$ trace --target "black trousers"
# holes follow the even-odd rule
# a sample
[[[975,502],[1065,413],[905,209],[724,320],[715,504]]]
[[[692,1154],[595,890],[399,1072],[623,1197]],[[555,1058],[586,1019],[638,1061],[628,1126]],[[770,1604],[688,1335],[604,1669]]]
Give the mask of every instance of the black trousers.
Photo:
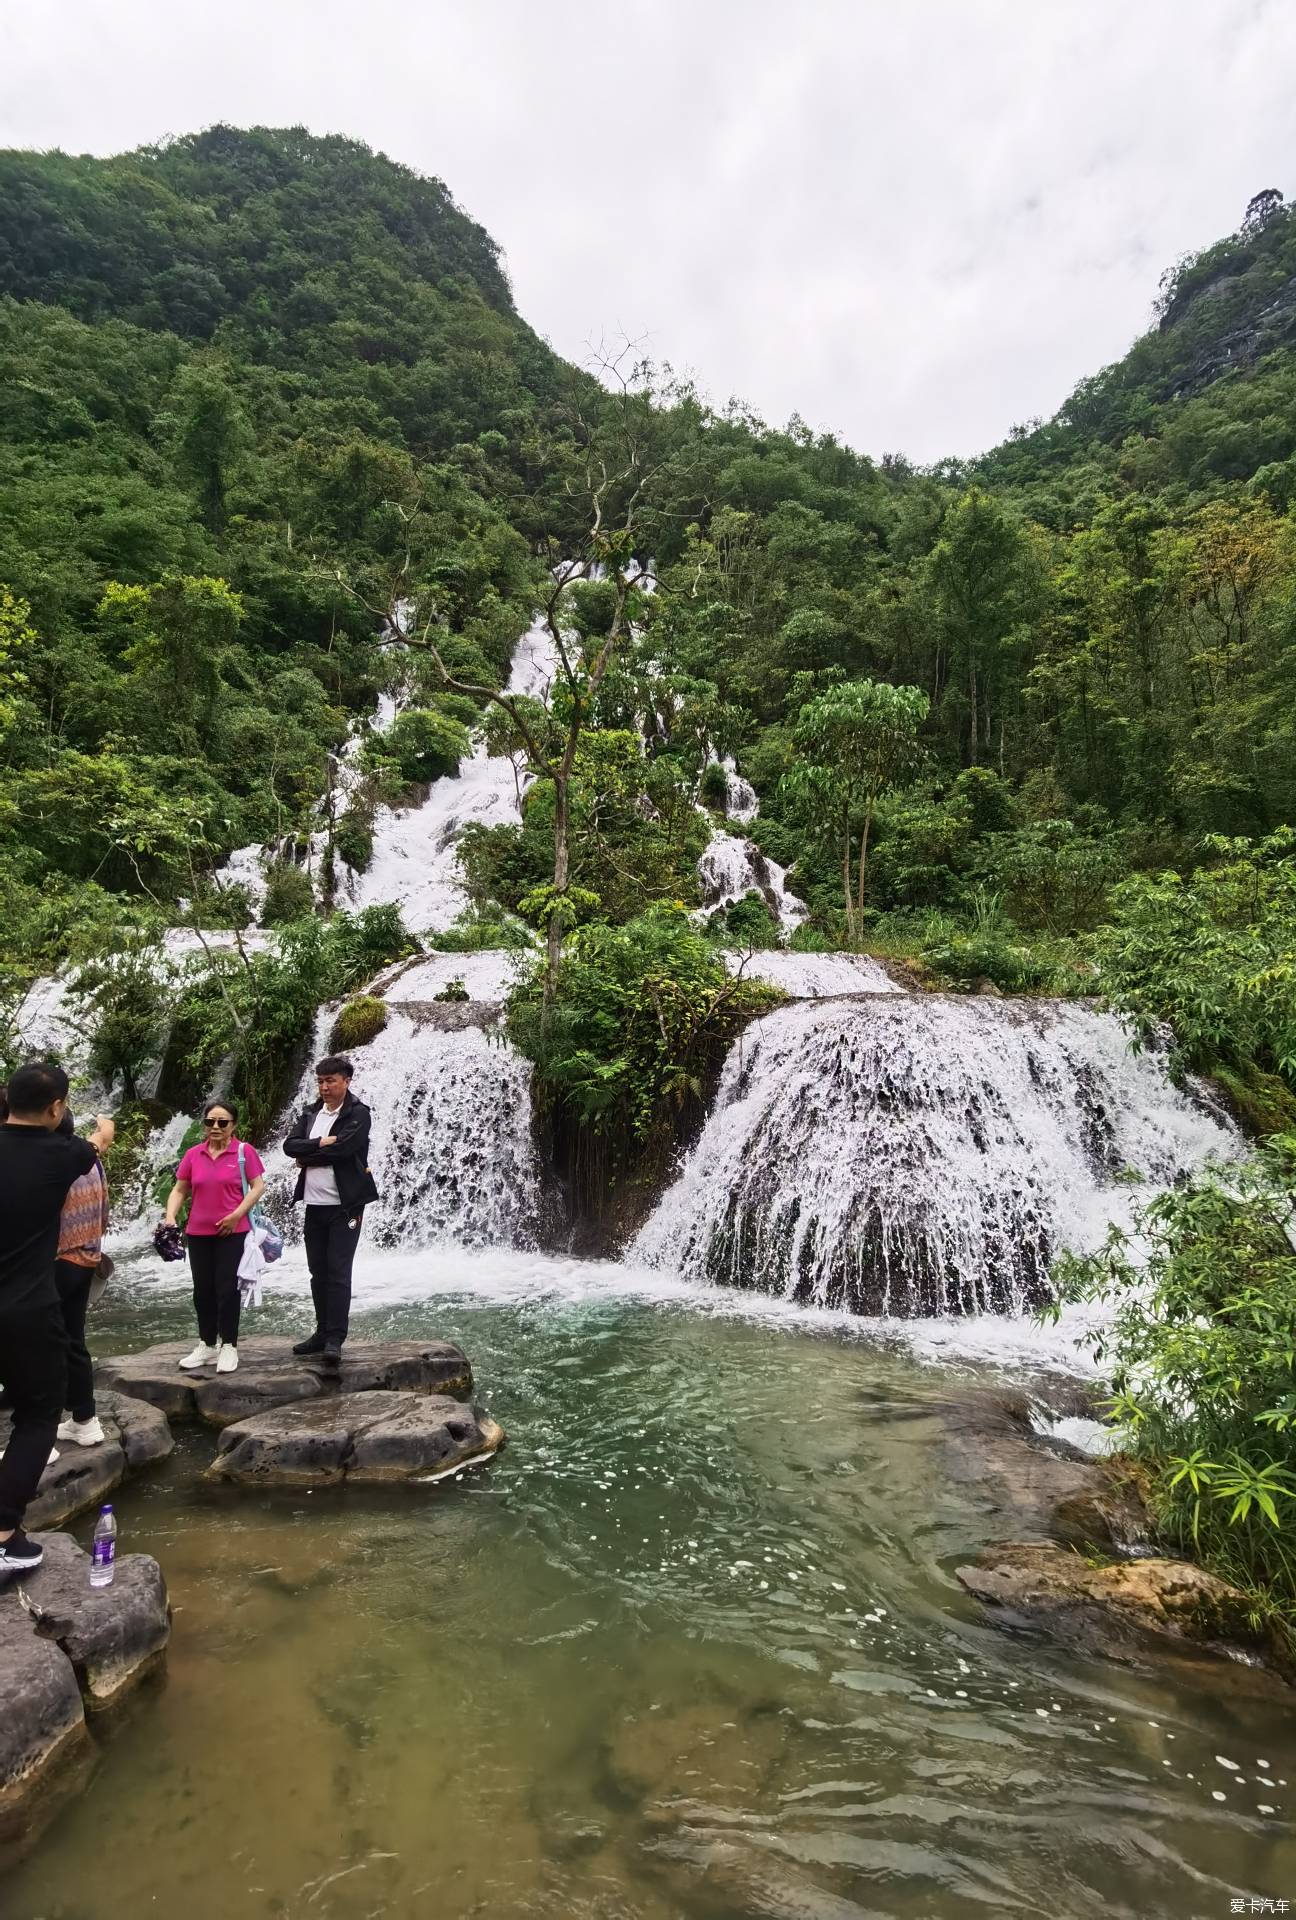
[[[55,1280],[61,1304],[67,1340],[67,1406],[73,1418],[79,1421],[89,1420],[95,1416],[95,1404],[92,1361],[85,1341],[85,1322],[94,1270],[65,1260],[56,1261]]]
[[[237,1346],[241,1301],[237,1270],[244,1251],[245,1235],[236,1232],[228,1235],[186,1235],[186,1242],[193,1281],[193,1297],[200,1339],[206,1345],[214,1345],[218,1341]]]
[[[318,1331],[326,1342],[341,1344],[347,1336],[352,1286],[352,1268],[362,1223],[363,1209],[349,1210],[340,1206],[308,1205],[305,1210],[304,1240]]]
[[[56,1301],[13,1313],[0,1313],[0,1368],[12,1409],[12,1433],[0,1461],[0,1533],[19,1528],[52,1450],[65,1403],[67,1380],[67,1338],[61,1306]]]

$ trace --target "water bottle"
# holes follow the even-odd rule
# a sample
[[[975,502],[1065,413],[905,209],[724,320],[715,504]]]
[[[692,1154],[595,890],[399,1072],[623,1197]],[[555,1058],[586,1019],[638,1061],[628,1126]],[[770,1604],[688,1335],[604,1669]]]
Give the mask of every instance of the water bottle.
[[[110,1504],[103,1506],[94,1530],[89,1580],[92,1587],[100,1588],[111,1584],[114,1578],[117,1529],[113,1508]]]

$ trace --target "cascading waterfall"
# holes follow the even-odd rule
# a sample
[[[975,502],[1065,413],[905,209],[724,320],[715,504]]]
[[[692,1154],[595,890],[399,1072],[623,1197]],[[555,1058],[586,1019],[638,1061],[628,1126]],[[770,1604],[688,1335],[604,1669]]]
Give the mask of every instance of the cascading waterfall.
[[[731,1051],[711,1117],[678,1176],[632,1245],[629,1257],[700,1280],[760,1289],[813,1304],[892,1316],[1024,1310],[1048,1296],[1048,1264],[1059,1247],[1096,1245],[1110,1219],[1129,1217],[1128,1170],[1159,1186],[1213,1154],[1236,1153],[1239,1136],[1202,1098],[1174,1088],[1155,1054],[1133,1055],[1116,1019],[1070,1004],[892,994],[789,1006],[755,1023]]]
[[[472,823],[490,826],[516,823],[519,816],[519,779],[512,762],[505,757],[490,757],[481,744],[455,775],[433,781],[422,804],[408,809],[381,809],[374,825],[372,858],[364,874],[349,875],[345,887],[348,903],[358,907],[393,902],[400,904],[405,922],[414,932],[445,931],[468,905],[458,868],[457,845],[464,828]],[[552,639],[542,621],[537,620],[516,647],[506,692],[541,697],[554,677],[556,662]]]
[[[387,1026],[374,1040],[351,1050],[355,1071],[353,1091],[371,1107],[373,1118],[369,1161],[381,1198],[367,1213],[369,1235],[378,1245],[534,1246],[542,1196],[539,1169],[531,1128],[530,1068],[494,1028],[512,954],[432,955],[389,984]],[[266,1157],[271,1210],[292,1229],[288,1202],[297,1173],[278,1142]],[[490,990],[490,998],[442,1002],[431,996],[465,972],[465,962],[477,962],[472,991]],[[281,1139],[300,1106],[317,1098],[313,1072],[308,1069],[277,1130]],[[326,1050],[335,1009],[324,1009],[318,1022],[311,1059]]]

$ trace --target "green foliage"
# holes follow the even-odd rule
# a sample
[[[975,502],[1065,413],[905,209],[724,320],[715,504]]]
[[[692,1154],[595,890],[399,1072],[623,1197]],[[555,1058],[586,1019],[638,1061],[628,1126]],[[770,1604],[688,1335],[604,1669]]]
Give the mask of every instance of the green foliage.
[[[268,868],[266,875],[267,886],[261,912],[261,923],[265,928],[283,925],[300,919],[311,912],[315,904],[313,883],[308,872],[289,861],[279,861]]]
[[[258,1137],[274,1118],[287,1078],[312,1027],[318,1005],[343,996],[413,949],[396,907],[375,905],[354,915],[339,912],[326,922],[312,917],[276,929],[268,951],[250,951],[241,940],[231,948],[213,948],[192,958],[177,1010],[175,1031],[192,1085],[208,1089],[221,1065],[228,1062],[229,1091],[239,1100],[247,1133]]]
[[[1173,872],[1133,877],[1115,892],[1113,924],[1096,935],[1093,944],[1105,995],[1130,1023],[1139,1042],[1146,1042],[1163,1022],[1169,1024],[1182,1062],[1209,1070],[1217,1061],[1236,1069],[1254,1063],[1296,1087],[1296,834],[1286,828],[1258,843],[1220,839],[1207,844],[1213,864],[1196,868],[1187,878]]]
[[[463,1003],[468,1001],[470,996],[463,978],[455,975],[433,997],[437,1002],[452,1003]]]
[[[371,995],[362,995],[346,1003],[339,1012],[330,1034],[330,1047],[344,1052],[370,1043],[387,1026],[388,1010],[385,1000]]]
[[[1137,1242],[1114,1229],[1094,1256],[1065,1258],[1053,1271],[1062,1297],[1102,1302],[1111,1309],[1110,1322],[1092,1338],[1096,1354],[1110,1375],[1112,1415],[1129,1450],[1150,1465],[1164,1528],[1173,1542],[1254,1591],[1296,1644],[1296,1244],[1296,1135],[1272,1137],[1249,1164],[1220,1167],[1150,1201],[1140,1212]]]
[[[749,1017],[779,1002],[777,989],[730,978],[712,946],[679,908],[659,904],[619,928],[600,923],[577,929],[568,939],[556,990],[547,998],[545,970],[521,984],[510,998],[507,1021],[510,1039],[535,1066],[535,1084],[542,1101],[555,1110],[576,1141],[575,1160],[612,1180],[633,1161],[651,1162],[667,1149],[679,1116],[697,1106],[730,1041]]]
[[[428,783],[438,778],[457,774],[461,760],[467,757],[472,745],[464,723],[441,710],[410,708],[399,714],[388,731],[370,741],[367,752],[372,765],[394,767],[402,780],[409,784]]]
[[[740,951],[773,949],[780,945],[780,928],[762,896],[756,892],[748,892],[744,897],[727,908],[710,916],[707,929],[710,938],[719,946]]]
[[[706,806],[713,809],[724,809],[728,795],[728,776],[723,765],[717,761],[709,761],[704,768],[699,785],[699,800]]]
[[[149,1065],[161,1058],[169,1025],[173,971],[157,944],[160,930],[155,926],[124,930],[103,953],[82,963],[71,986],[80,1005],[82,1022],[89,1036],[88,1064],[93,1075],[111,1088],[120,1082],[125,1101],[134,1102],[138,1096],[137,1076]]]

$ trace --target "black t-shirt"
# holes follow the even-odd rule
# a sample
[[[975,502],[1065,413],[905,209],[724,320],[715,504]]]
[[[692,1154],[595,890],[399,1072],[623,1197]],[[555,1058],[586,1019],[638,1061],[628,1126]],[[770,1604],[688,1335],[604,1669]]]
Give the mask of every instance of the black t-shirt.
[[[77,1137],[70,1138],[42,1127],[5,1124],[0,1125],[0,1314],[10,1314],[58,1302],[54,1273],[62,1208],[73,1182],[94,1167],[96,1156],[88,1141]]]

